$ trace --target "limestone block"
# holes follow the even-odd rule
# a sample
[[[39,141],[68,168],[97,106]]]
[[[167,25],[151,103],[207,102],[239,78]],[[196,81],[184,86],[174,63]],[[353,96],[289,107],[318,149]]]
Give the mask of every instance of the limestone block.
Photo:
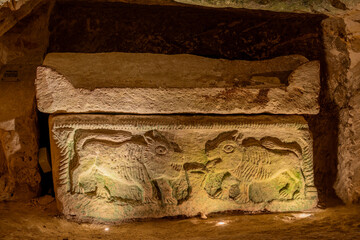
[[[36,68],[35,66],[29,66],[13,65],[2,69],[0,81],[0,116],[0,200],[30,199],[34,197],[38,194],[40,187],[40,176],[38,168],[38,136],[37,121],[35,107],[35,92],[33,84]]]
[[[247,113],[306,114],[316,114],[319,110],[318,99],[319,87],[319,61],[309,61],[302,56],[294,55],[261,61],[252,61],[213,59],[190,55],[172,55],[137,53],[107,53],[89,54],[67,53],[53,53],[47,55],[43,64],[37,71],[36,87],[39,110],[48,113],[76,113],[99,112],[132,113],[148,114],[171,113],[215,113],[224,114]]]
[[[69,218],[85,221],[119,221],[142,218],[155,218],[180,215],[191,216],[231,210],[249,211],[253,212],[266,210],[275,212],[304,210],[314,208],[317,203],[317,194],[313,179],[312,139],[306,121],[300,116],[211,117],[167,116],[85,115],[52,115],[49,120],[53,175],[57,203],[60,211]]]

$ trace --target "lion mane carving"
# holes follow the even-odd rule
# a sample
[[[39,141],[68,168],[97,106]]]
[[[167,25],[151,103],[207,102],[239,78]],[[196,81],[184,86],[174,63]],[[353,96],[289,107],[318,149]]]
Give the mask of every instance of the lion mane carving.
[[[152,130],[148,131],[142,135],[133,135],[129,132],[123,131],[89,131],[82,131],[75,135],[75,154],[72,173],[71,174],[71,191],[74,193],[80,193],[90,195],[94,195],[101,198],[106,198],[111,201],[117,201],[121,203],[153,203],[160,199],[163,204],[176,204],[181,200],[187,197],[188,185],[183,167],[184,162],[183,159],[182,151],[177,144],[169,140],[157,130]]]
[[[242,134],[236,130],[222,133],[215,138],[206,142],[205,150],[207,157],[207,167],[210,171],[205,182],[205,189],[209,196],[213,198],[224,199],[232,199],[239,203],[245,203],[250,201],[257,202],[270,201],[276,199],[285,200],[301,198],[304,194],[303,185],[303,178],[301,166],[302,151],[300,146],[295,142],[287,143],[272,137],[265,137],[258,140],[254,138],[244,138]],[[272,188],[263,188],[260,186],[275,186]]]

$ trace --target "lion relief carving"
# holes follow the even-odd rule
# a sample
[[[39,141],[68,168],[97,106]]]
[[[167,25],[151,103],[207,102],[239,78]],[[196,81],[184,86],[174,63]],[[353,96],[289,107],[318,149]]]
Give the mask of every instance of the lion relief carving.
[[[156,130],[146,131],[143,135],[133,135],[129,132],[123,131],[114,131],[104,132],[88,131],[81,132],[75,136],[76,145],[74,148],[76,153],[74,159],[74,169],[71,174],[72,178],[72,192],[86,194],[122,203],[155,203],[159,201],[164,204],[176,204],[188,196],[188,184],[183,167],[184,163],[182,151],[178,144],[167,139],[163,134]]]
[[[267,137],[259,139],[251,138],[244,138],[242,134],[236,130],[222,133],[215,138],[206,142],[205,150],[207,157],[207,166],[209,173],[205,181],[205,189],[209,196],[213,198],[224,199],[231,199],[239,203],[271,201],[275,199],[286,200],[301,198],[304,194],[304,188],[302,171],[301,166],[301,147],[295,142],[287,143],[272,137]]]

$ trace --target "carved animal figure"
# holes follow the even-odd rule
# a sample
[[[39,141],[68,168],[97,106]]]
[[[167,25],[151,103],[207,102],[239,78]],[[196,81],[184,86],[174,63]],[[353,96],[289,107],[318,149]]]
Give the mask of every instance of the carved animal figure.
[[[182,151],[176,143],[169,141],[161,134],[158,131],[155,130],[145,133],[144,138],[147,143],[144,156],[141,160],[141,162],[145,167],[151,180],[155,180],[160,190],[163,204],[177,204],[177,199],[180,200],[187,196],[187,191],[182,192],[173,193],[173,189],[175,185],[178,190],[185,188],[178,183],[184,183],[183,179],[177,179],[182,176],[185,177],[183,165],[185,163],[183,158]],[[188,188],[188,184],[186,180],[186,191]],[[175,199],[174,195],[178,195]]]
[[[296,143],[285,143],[275,138],[263,138],[259,140],[252,138],[243,139],[243,136],[236,130],[219,134],[216,138],[207,142],[205,147],[208,160],[207,166],[210,170],[205,185],[205,189],[211,197],[225,199],[233,199],[241,204],[250,201],[256,202],[269,201],[275,199],[292,199],[297,198],[303,193],[302,184],[303,180],[300,163],[301,155],[301,147]]]
[[[180,197],[174,189],[175,183],[179,181],[186,185],[184,189],[188,188],[187,181],[181,181],[181,178],[185,177],[183,169],[183,161],[180,147],[175,143],[168,140],[160,133],[155,130],[146,132],[144,135],[135,135],[123,134],[128,137],[119,137],[119,134],[104,133],[83,135],[77,140],[78,144],[76,148],[78,164],[72,175],[75,180],[73,191],[84,193],[94,193],[98,196],[123,202],[139,201],[143,203],[153,202],[160,196],[164,204],[175,204],[184,196],[183,192]],[[155,191],[159,188],[159,192]],[[178,196],[177,200],[174,196]]]

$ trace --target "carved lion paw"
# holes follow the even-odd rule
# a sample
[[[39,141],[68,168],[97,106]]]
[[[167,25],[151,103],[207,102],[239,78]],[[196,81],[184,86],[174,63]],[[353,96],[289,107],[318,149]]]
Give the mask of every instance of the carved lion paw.
[[[223,190],[221,190],[217,191],[214,195],[214,198],[219,199],[226,199],[226,198],[225,194]]]
[[[156,199],[151,198],[153,197],[146,196],[143,201],[144,204],[149,204],[157,202],[154,200]]]
[[[79,184],[80,185],[75,186],[73,191],[76,193],[83,194],[85,193],[85,189]]]
[[[239,194],[234,200],[236,201],[234,202],[241,204],[246,203],[250,201],[249,197],[245,194]]]
[[[300,199],[301,197],[300,193],[301,192],[297,191],[293,194],[293,199]]]
[[[101,187],[97,189],[96,192],[96,196],[104,198],[109,198],[107,199],[111,198],[111,196],[108,190],[104,187]]]
[[[287,189],[283,189],[279,191],[279,194],[281,198],[288,199],[291,197]]]
[[[170,196],[165,197],[163,199],[163,203],[167,205],[177,205],[177,201],[174,197]]]
[[[73,192],[76,193],[80,193],[80,186],[79,185],[75,185],[73,188]]]

